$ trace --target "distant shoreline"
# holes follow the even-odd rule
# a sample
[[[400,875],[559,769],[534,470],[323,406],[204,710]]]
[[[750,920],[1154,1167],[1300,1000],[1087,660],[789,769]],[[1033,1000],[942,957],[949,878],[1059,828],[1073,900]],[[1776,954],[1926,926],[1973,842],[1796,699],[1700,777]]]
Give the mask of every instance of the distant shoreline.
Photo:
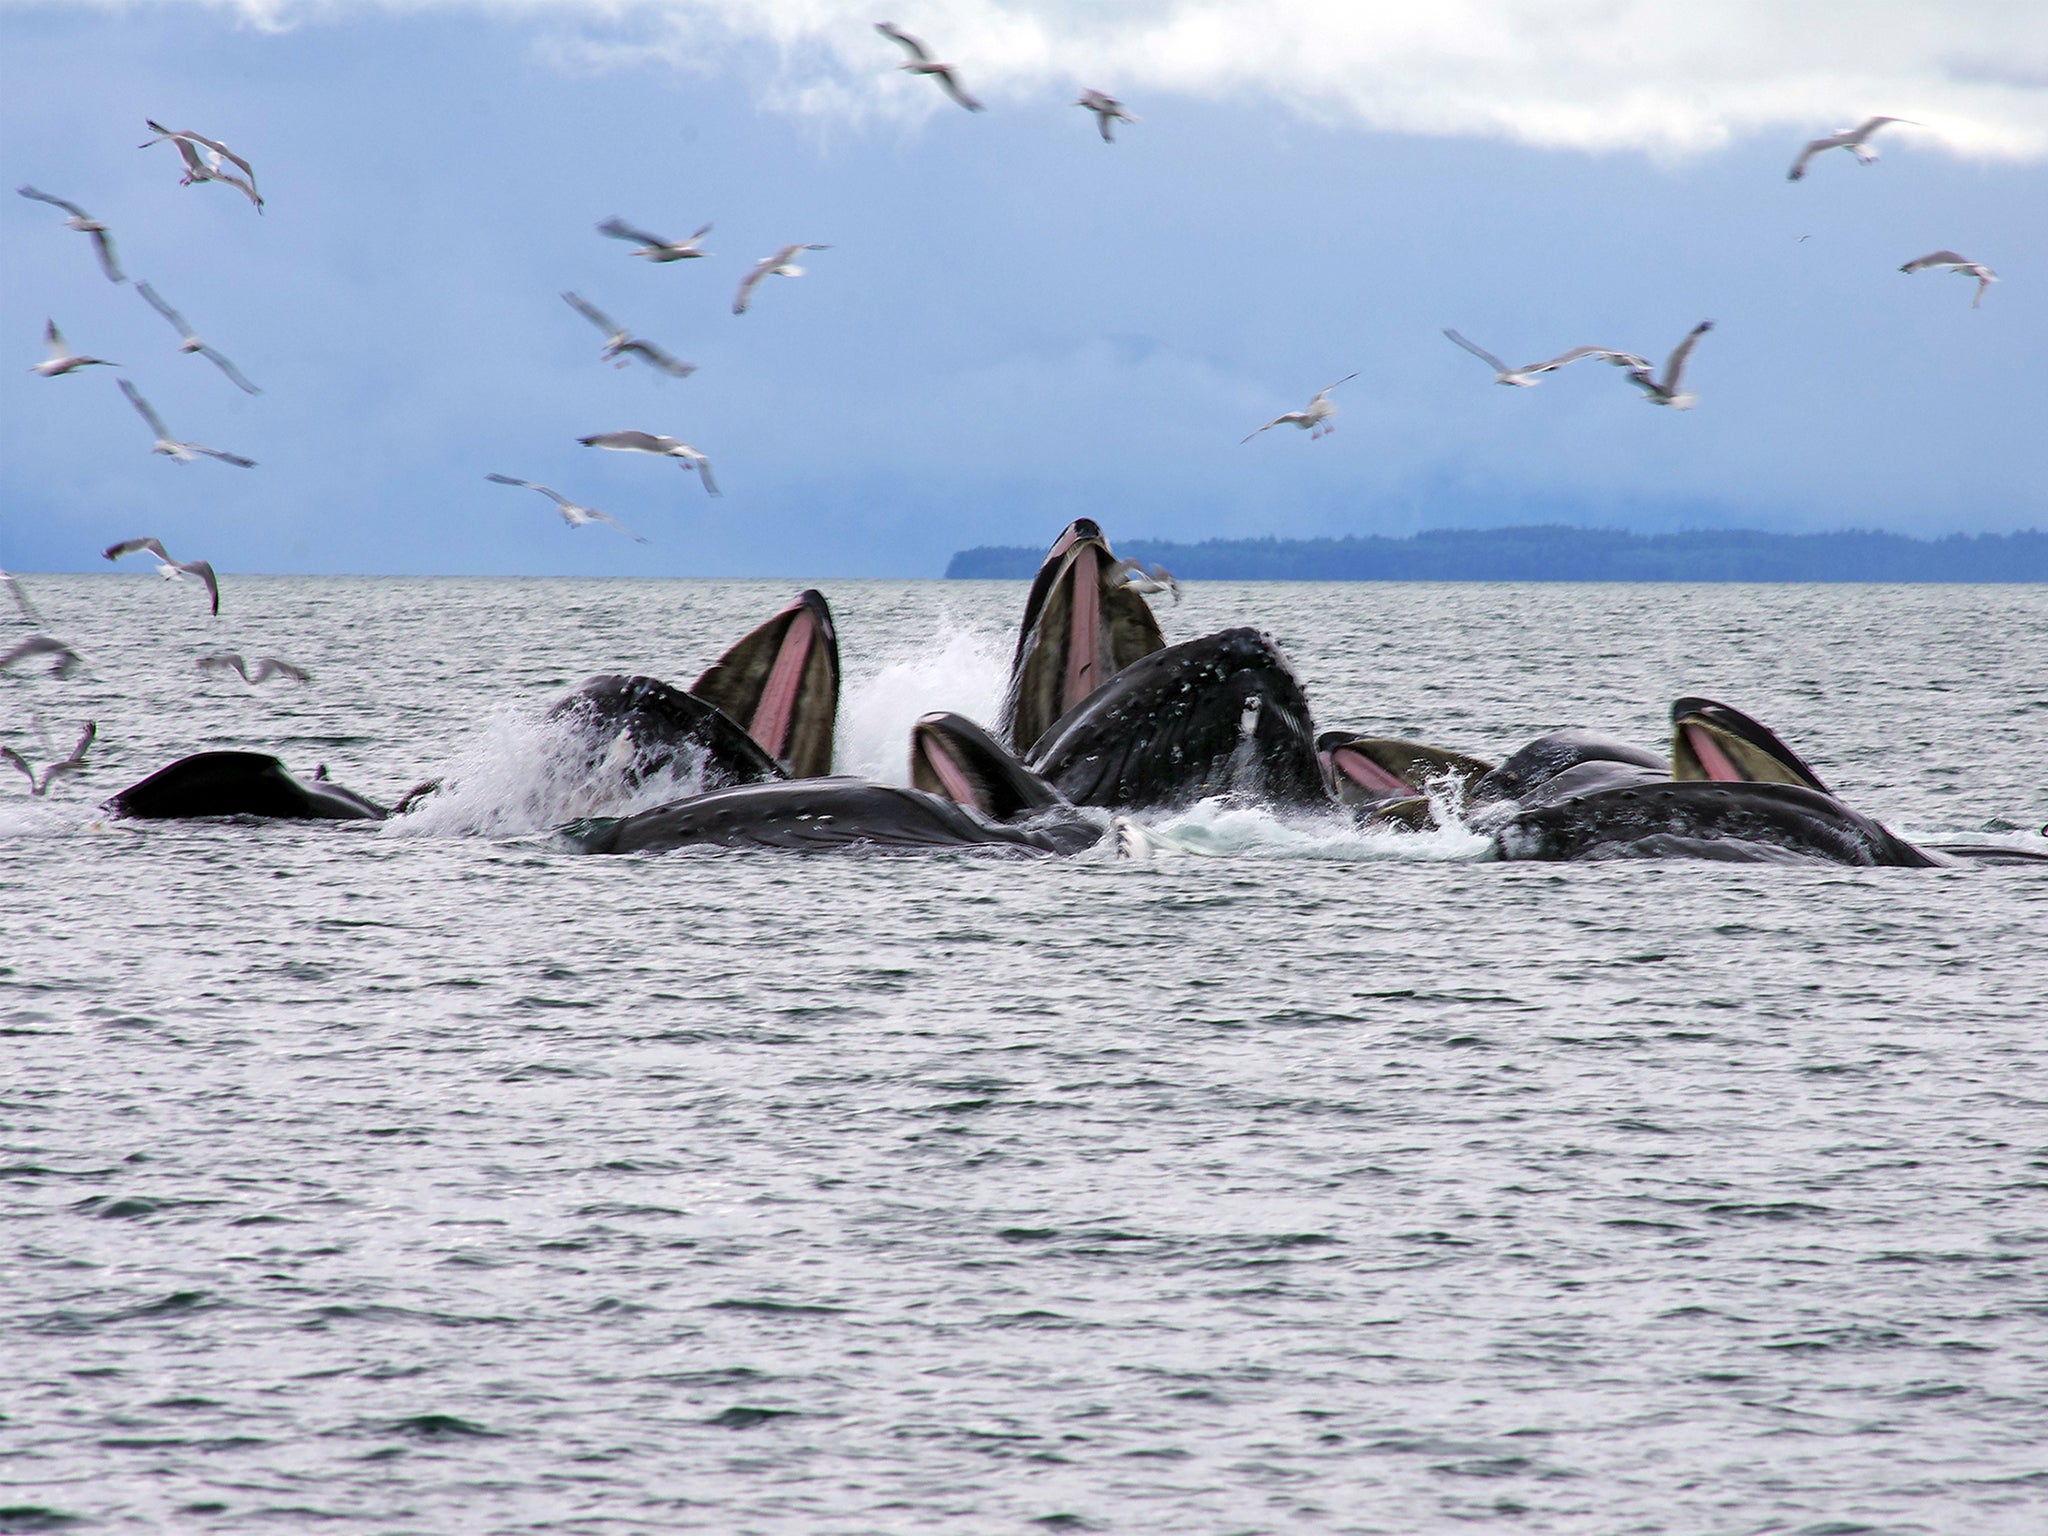
[[[1141,538],[1116,542],[1120,557],[1164,565],[1178,577],[1191,580],[1365,580],[1396,581],[2048,583],[2048,533],[1960,534],[1930,539],[1867,530],[1786,535],[1752,530],[1701,530],[1659,534],[1541,525],[1479,530],[1432,530],[1401,538],[1375,536],[1310,539],[1212,540],[1191,544]],[[1029,579],[1044,558],[1044,548],[985,546],[957,552],[946,566],[945,577],[960,579]]]

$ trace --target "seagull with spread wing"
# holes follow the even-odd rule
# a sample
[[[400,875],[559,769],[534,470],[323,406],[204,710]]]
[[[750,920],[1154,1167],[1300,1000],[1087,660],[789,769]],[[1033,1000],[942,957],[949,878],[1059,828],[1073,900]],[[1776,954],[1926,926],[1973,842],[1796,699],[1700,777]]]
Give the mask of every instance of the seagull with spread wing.
[[[1912,120],[1886,116],[1873,116],[1855,127],[1839,130],[1833,134],[1810,141],[1803,147],[1788,173],[1788,179],[1794,181],[1802,179],[1809,163],[1815,156],[1830,149],[1843,148],[1853,153],[1860,164],[1868,165],[1879,158],[1875,152],[1869,149],[1866,141],[1877,130],[1886,124],[1903,123],[1920,126]]]
[[[72,353],[53,319],[46,319],[45,342],[49,355],[45,361],[31,366],[29,370],[45,377],[57,377],[92,365],[120,366],[107,360]]]
[[[1679,410],[1689,410],[1696,402],[1696,396],[1680,389],[1682,374],[1691,353],[1701,337],[1715,326],[1713,320],[1704,320],[1692,329],[1675,348],[1667,360],[1662,379],[1654,377],[1649,363],[1641,358],[1628,359],[1626,355],[1619,355],[1611,360],[1626,368],[1629,380],[1644,390],[1647,402]]]
[[[70,215],[64,222],[64,226],[88,235],[93,242],[97,256],[105,274],[110,281],[120,283],[127,281],[119,268],[107,226],[86,213],[80,206],[27,185],[17,189],[19,195],[63,209]]]
[[[118,380],[122,390],[138,412],[158,435],[152,452],[168,455],[178,463],[190,462],[197,455],[205,455],[241,467],[254,467],[255,461],[239,455],[172,438],[160,417],[126,378]]]
[[[1899,269],[1902,273],[1910,274],[1929,269],[1947,269],[1959,275],[1977,278],[1978,285],[1972,303],[1973,309],[1978,307],[1988,287],[1998,280],[1997,274],[1987,267],[1950,250],[1940,250],[1914,259],[1902,265]]]
[[[33,634],[0,654],[0,671],[5,671],[17,662],[41,656],[53,657],[49,675],[56,678],[67,678],[83,664],[83,658],[67,643],[48,635]]]
[[[196,667],[205,672],[231,670],[238,674],[247,685],[259,685],[275,675],[300,684],[310,682],[310,674],[305,670],[278,657],[259,657],[252,668],[238,652],[209,653],[196,659]]]
[[[1113,580],[1121,577],[1124,588],[1142,595],[1152,595],[1162,592],[1169,592],[1175,605],[1181,600],[1181,586],[1173,574],[1160,564],[1143,565],[1132,559],[1122,559],[1110,568],[1107,574]]]
[[[136,283],[137,291],[149,305],[167,320],[180,332],[182,339],[179,351],[185,354],[198,354],[212,362],[235,386],[252,395],[260,392],[228,359],[200,339],[182,316],[159,296],[146,280]]]
[[[1551,359],[1512,369],[1498,357],[1475,344],[1454,330],[1446,328],[1443,333],[1457,345],[1481,359],[1496,370],[1495,384],[1519,387],[1532,387],[1538,383],[1540,375],[1586,358],[1595,357],[1629,366],[1648,366],[1647,361],[1635,355],[1592,345],[1577,346]]]
[[[46,794],[52,782],[59,778],[79,771],[84,767],[86,755],[96,737],[96,722],[88,720],[85,725],[71,753],[67,758],[48,764],[39,778],[30,763],[12,747],[0,747],[0,758],[10,763],[28,778],[32,797],[41,798]]]
[[[630,354],[637,355],[651,366],[674,377],[685,378],[696,371],[696,366],[682,361],[651,342],[631,336],[625,328],[572,291],[566,291],[561,295],[568,304],[607,335],[601,356],[615,362],[616,367],[625,368],[631,360]]]
[[[180,185],[193,185],[208,181],[216,181],[236,187],[250,200],[260,214],[265,202],[256,189],[254,169],[248,160],[228,149],[225,144],[190,131],[172,131],[155,121],[146,119],[146,126],[156,135],[138,147],[147,148],[165,140],[174,143],[186,167]],[[243,173],[239,176],[224,169],[225,163],[233,163]]]
[[[1105,142],[1113,142],[1112,123],[1116,121],[1135,124],[1138,120],[1126,111],[1118,100],[1102,92],[1089,88],[1083,88],[1082,94],[1074,104],[1086,108],[1096,115],[1101,136]]]
[[[658,264],[705,257],[709,254],[699,249],[699,243],[712,227],[708,222],[684,241],[673,242],[627,224],[615,215],[597,226],[598,232],[614,238],[638,243],[639,248],[631,253]]]
[[[596,521],[608,524],[638,542],[647,543],[646,539],[634,533],[621,522],[609,514],[574,503],[547,486],[496,473],[488,473],[485,478],[491,482],[529,489],[543,495],[553,501],[565,523],[574,529]]]
[[[1335,430],[1326,423],[1337,413],[1337,408],[1328,398],[1329,393],[1341,384],[1357,377],[1355,371],[1315,394],[1308,406],[1302,410],[1283,413],[1248,435],[1241,441],[1241,445],[1272,427],[1288,424],[1310,431],[1312,441]]]
[[[772,275],[794,278],[803,275],[806,269],[794,263],[792,259],[800,251],[830,249],[828,244],[790,244],[781,248],[773,255],[759,259],[754,268],[742,281],[737,292],[733,308],[735,315],[746,313],[754,290],[765,277]]]
[[[970,111],[979,112],[984,110],[983,104],[968,94],[959,84],[953,72],[955,66],[936,61],[920,40],[887,22],[874,24],[879,33],[904,47],[911,55],[910,60],[898,66],[901,70],[930,77],[957,103]]]
[[[176,561],[169,556],[161,542],[152,536],[128,539],[108,547],[102,554],[105,559],[113,561],[133,552],[145,551],[157,558],[159,574],[168,580],[179,580],[188,575],[197,577],[205,587],[209,595],[212,613],[217,616],[219,609],[219,588],[214,568],[206,561]]]
[[[581,445],[617,451],[638,452],[673,458],[687,471],[696,471],[708,495],[717,496],[722,494],[714,481],[707,456],[677,439],[633,430],[625,430],[579,438]]]

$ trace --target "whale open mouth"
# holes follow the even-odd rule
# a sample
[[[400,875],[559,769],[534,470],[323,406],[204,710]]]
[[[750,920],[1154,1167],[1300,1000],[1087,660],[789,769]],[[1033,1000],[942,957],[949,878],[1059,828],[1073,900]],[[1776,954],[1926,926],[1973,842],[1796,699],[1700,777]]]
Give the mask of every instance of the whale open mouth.
[[[1418,793],[1417,789],[1400,776],[1389,771],[1363,753],[1351,748],[1341,747],[1326,753],[1326,760],[1334,778],[1356,786],[1374,796],[1408,797]]]
[[[936,711],[920,718],[912,729],[911,772],[913,786],[1003,822],[1063,802],[1050,784],[1019,762],[977,724],[957,714]]]
[[[840,683],[838,651],[830,608],[821,594],[811,589],[801,595],[730,648],[689,690],[740,724],[759,745],[794,777],[818,777],[831,772]]]
[[[1712,700],[1688,696],[1672,705],[1673,724],[1671,774],[1673,780],[1727,783],[1780,783],[1800,786],[1824,794],[1832,793],[1811,768],[1770,729],[1738,710]]]

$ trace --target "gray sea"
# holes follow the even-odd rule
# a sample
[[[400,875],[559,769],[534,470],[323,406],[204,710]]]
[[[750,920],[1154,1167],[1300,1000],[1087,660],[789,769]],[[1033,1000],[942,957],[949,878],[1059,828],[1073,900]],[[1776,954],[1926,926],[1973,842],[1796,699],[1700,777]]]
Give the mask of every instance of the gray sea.
[[[218,621],[193,586],[142,576],[29,578],[48,624],[92,663],[72,680],[0,673],[3,739],[40,762],[98,721],[90,768],[38,801],[0,764],[0,1532],[1109,1532],[2012,1533],[2048,1530],[2048,872],[2022,867],[1880,870],[1690,863],[1502,865],[1468,832],[1401,837],[1211,804],[1165,820],[1147,860],[572,855],[548,831],[570,808],[543,768],[542,709],[590,673],[646,671],[682,685],[804,583],[227,578]],[[1675,695],[1715,696],[1772,724],[1848,801],[1909,837],[2040,846],[2048,809],[2048,594],[2041,588],[1211,584],[1160,612],[1170,641],[1249,621],[1283,640],[1323,725],[1414,736],[1492,758],[1567,724],[1660,744]],[[829,583],[847,675],[839,767],[901,781],[908,723],[929,707],[988,716],[1004,681],[1022,583]],[[106,823],[93,806],[178,755],[219,745],[262,749],[385,802],[433,774],[453,785],[424,815],[386,826]],[[310,668],[305,688],[199,674],[194,658],[225,647]]]

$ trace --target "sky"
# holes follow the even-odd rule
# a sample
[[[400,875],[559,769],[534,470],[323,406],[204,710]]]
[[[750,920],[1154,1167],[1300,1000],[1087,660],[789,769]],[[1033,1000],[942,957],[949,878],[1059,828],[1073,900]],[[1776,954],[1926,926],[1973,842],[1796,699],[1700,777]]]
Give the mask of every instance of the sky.
[[[1044,545],[1080,514],[1124,540],[1387,534],[1543,522],[1605,527],[1944,532],[2048,528],[2048,7],[1949,0],[1739,0],[1688,9],[1655,0],[1298,0],[1285,7],[1228,0],[924,0],[881,7],[838,0],[132,0],[129,4],[0,2],[0,168],[105,220],[129,277],[146,279],[263,390],[246,397],[178,338],[48,205],[0,195],[0,568],[100,570],[99,549],[137,534],[234,571],[929,577],[976,544]],[[1586,363],[1513,390],[1441,335],[1450,326],[1518,364],[1591,342],[1658,358],[1703,318],[1689,413],[1650,407],[1617,369]],[[145,117],[220,139],[254,162],[265,211],[224,185],[180,186],[172,147],[143,148]],[[687,380],[606,364],[568,289],[699,367]],[[667,461],[580,447],[579,436],[629,428],[681,437],[710,456],[721,498]],[[1831,150],[1796,184],[1784,174],[1803,141],[1880,112],[1917,120],[1880,131],[1873,166]],[[130,378],[179,436],[257,459],[256,469],[159,457],[113,375]],[[610,215],[677,239],[710,222],[707,259],[654,266],[594,229]],[[885,18],[924,38],[988,109],[963,112],[872,29]],[[565,526],[538,495],[485,481],[490,471],[545,483],[645,535]],[[1331,436],[1252,429],[1349,373]],[[1969,279],[1897,268],[1942,246],[1986,262],[2002,279],[1973,311]],[[731,299],[756,257],[811,241],[800,280],[767,279],[742,317]],[[46,316],[76,349],[122,365],[38,378]],[[1112,92],[1140,119],[1106,145],[1075,98],[1083,85]]]

